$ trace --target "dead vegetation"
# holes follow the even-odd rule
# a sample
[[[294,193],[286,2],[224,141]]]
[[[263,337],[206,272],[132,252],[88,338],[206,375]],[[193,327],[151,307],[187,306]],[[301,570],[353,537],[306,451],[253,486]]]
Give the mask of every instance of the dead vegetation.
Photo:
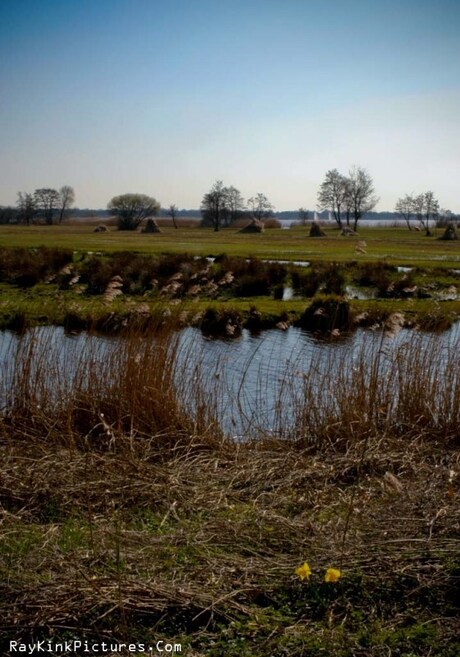
[[[272,443],[204,449],[191,441],[187,450],[158,450],[158,440],[136,443],[125,437],[100,450],[51,449],[45,441],[10,440],[2,444],[1,635],[5,638],[81,636],[139,641],[140,637],[164,636],[184,641],[190,655],[246,654],[263,655],[265,650],[285,650],[288,655],[304,655],[305,644],[326,650],[332,655],[381,655],[385,647],[413,648],[414,655],[426,655],[433,644],[441,655],[457,642],[458,532],[460,528],[458,512],[458,451],[447,452],[416,437],[407,444],[380,439],[369,442],[363,459],[363,444],[356,444],[345,454],[318,454]],[[342,580],[335,586],[322,584],[325,569],[331,565],[342,569]],[[314,571],[310,582],[299,582],[293,572],[306,558]]]
[[[27,333],[12,350],[3,374],[0,446],[1,451],[0,634],[3,640],[76,636],[138,641],[160,636],[181,640],[188,655],[361,655],[404,654],[453,656],[458,645],[459,511],[460,371],[457,346],[443,351],[436,341],[424,349],[415,343],[396,351],[390,368],[383,366],[387,353],[361,354],[348,369],[345,362],[314,367],[305,372],[295,406],[279,412],[275,435],[239,445],[227,440],[220,427],[217,380],[210,385],[179,356],[176,338],[157,332],[154,340],[134,335],[96,347],[88,342],[66,357],[57,341]],[[335,585],[323,583],[324,570],[331,566],[341,569],[343,578]],[[306,560],[314,571],[309,581],[300,582],[293,571]],[[280,403],[294,381],[287,376]]]

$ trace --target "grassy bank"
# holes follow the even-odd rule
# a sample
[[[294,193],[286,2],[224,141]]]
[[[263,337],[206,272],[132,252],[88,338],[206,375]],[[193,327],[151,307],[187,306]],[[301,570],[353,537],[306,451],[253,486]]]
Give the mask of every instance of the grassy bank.
[[[267,262],[254,257],[240,258],[221,255],[212,262],[186,253],[147,255],[124,251],[112,254],[98,255],[40,247],[35,249],[0,249],[0,327],[18,329],[37,324],[59,324],[71,330],[89,329],[115,333],[128,324],[149,326],[174,313],[179,324],[201,325],[203,318],[212,314],[236,316],[238,325],[256,330],[300,322],[307,306],[329,296],[346,296],[350,308],[348,325],[339,327],[349,329],[359,325],[381,325],[395,312],[405,316],[405,325],[433,329],[445,329],[459,316],[460,304],[458,298],[459,271],[454,268],[430,267],[399,268],[385,261],[361,262],[354,260],[343,262],[314,261],[308,268],[280,262]]]
[[[89,344],[67,365],[56,342],[41,342],[25,336],[12,353],[3,372],[3,407],[0,425],[2,529],[0,548],[1,604],[3,655],[10,639],[47,638],[57,641],[74,637],[150,643],[159,638],[180,642],[189,657],[290,655],[326,657],[402,655],[454,657],[460,648],[458,590],[459,477],[460,393],[458,346],[453,345],[447,362],[436,340],[424,349],[416,342],[396,352],[390,373],[382,368],[379,351],[370,362],[364,351],[351,368],[309,369],[290,429],[281,437],[235,445],[223,436],[214,394],[196,369],[193,386],[183,377],[179,388],[173,374],[179,360],[172,332],[157,333],[154,341],[131,335],[102,353]],[[295,571],[306,561],[312,570],[311,577],[301,580]],[[337,582],[324,582],[327,567],[342,571]]]

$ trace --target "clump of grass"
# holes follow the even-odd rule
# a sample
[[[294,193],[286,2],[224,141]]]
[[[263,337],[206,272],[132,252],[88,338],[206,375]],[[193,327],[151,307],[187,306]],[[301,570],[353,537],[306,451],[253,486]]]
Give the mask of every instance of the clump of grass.
[[[231,296],[242,297],[261,296],[270,295],[273,289],[280,286],[284,281],[287,275],[287,269],[284,265],[277,263],[270,263],[264,262],[254,257],[248,259],[238,258],[231,258],[225,255],[223,255],[216,260],[217,273],[216,278],[221,278],[230,271],[234,277],[234,282],[230,290]]]
[[[201,329],[204,335],[214,337],[235,338],[240,336],[243,326],[243,319],[242,315],[238,310],[230,308],[217,309],[210,306],[205,312],[201,321]]]
[[[301,296],[312,297],[319,291],[325,294],[341,295],[344,294],[346,281],[343,266],[336,263],[313,263],[311,267],[306,270],[291,269],[291,278],[292,286],[296,294]]]
[[[0,330],[9,330],[21,334],[29,327],[29,323],[27,315],[24,311],[19,310],[17,311],[13,311],[12,313],[2,317],[0,323]]]
[[[194,288],[193,295],[212,296],[225,291],[226,296],[261,296],[268,295],[285,280],[287,272],[285,266],[275,263],[264,263],[254,257],[249,259],[220,257],[212,268],[205,258],[195,258],[186,254],[165,254],[154,257],[124,252],[104,258],[93,256],[84,262],[81,268],[80,282],[85,284],[88,293],[99,295],[104,293],[116,276],[119,281],[121,290],[124,294],[139,295],[154,290],[162,290],[167,296],[184,297]],[[230,275],[232,279],[225,283],[221,282]]]
[[[371,262],[357,263],[353,281],[360,286],[369,287],[375,286],[381,291],[387,289],[391,282],[390,273],[395,271],[394,267],[383,261],[376,262]]]
[[[322,291],[326,294],[343,295],[345,291],[345,277],[343,269],[343,266],[336,263],[330,263],[324,267],[321,273],[323,281]]]
[[[162,288],[174,274],[180,274],[183,282],[188,280],[192,274],[203,268],[204,259],[195,260],[189,254],[167,254],[156,256],[147,256],[129,252],[120,252],[104,258],[93,256],[83,262],[81,269],[81,282],[87,286],[87,293],[99,295],[104,293],[115,276],[120,277],[124,294],[141,295],[157,287]],[[187,285],[182,285],[184,292]]]
[[[452,327],[457,318],[451,311],[445,309],[438,303],[434,304],[430,304],[430,308],[425,308],[419,311],[416,316],[416,324],[419,329],[423,331],[434,332],[441,332],[447,330]]]
[[[306,309],[300,318],[298,323],[301,327],[313,332],[328,333],[337,330],[341,331],[350,329],[351,323],[351,315],[349,302],[339,296],[331,295],[317,297]]]
[[[42,247],[31,249],[25,249],[23,248],[11,249],[4,248],[0,249],[0,281],[7,282],[14,285],[25,288],[32,287],[38,283],[43,281],[50,276],[56,273],[66,265],[72,261],[73,255],[71,250]]]
[[[339,356],[333,352],[321,353],[302,374],[300,381],[298,372],[287,374],[279,393],[274,434],[286,440],[299,441],[301,445],[320,450],[347,450],[367,439],[378,442],[382,437],[391,436],[396,439],[409,440],[416,436],[422,436],[428,440],[441,441],[445,445],[459,445],[460,415],[460,363],[458,344],[440,343],[435,336],[429,341],[425,336],[415,334],[410,342],[394,345],[382,334],[356,351],[344,352]]]
[[[314,267],[305,271],[297,269],[292,269],[290,274],[292,286],[296,296],[313,297],[319,289],[322,282],[320,275]]]

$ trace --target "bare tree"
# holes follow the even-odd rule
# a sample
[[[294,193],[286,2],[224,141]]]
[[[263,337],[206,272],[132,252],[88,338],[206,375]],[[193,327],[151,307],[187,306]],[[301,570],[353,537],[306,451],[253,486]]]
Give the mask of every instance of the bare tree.
[[[35,217],[37,213],[37,208],[35,200],[33,194],[29,193],[18,192],[17,196],[18,196],[17,204],[18,210],[18,219],[28,226],[33,222]]]
[[[253,219],[261,221],[268,218],[272,215],[274,207],[273,206],[265,195],[261,193],[257,193],[255,197],[251,197],[248,201],[249,209]]]
[[[243,215],[244,207],[244,199],[241,194],[239,190],[232,186],[226,188],[226,204],[228,212],[226,216],[227,222],[231,224]]]
[[[417,218],[424,229],[426,237],[432,235],[430,228],[430,221],[436,222],[439,212],[439,204],[432,191],[428,191],[417,196],[414,202],[414,205]]]
[[[337,223],[339,228],[342,228],[342,214],[348,192],[347,179],[335,169],[326,172],[325,178],[318,193],[318,206],[321,211],[327,210],[331,211]],[[349,223],[349,214],[348,221]]]
[[[221,226],[228,226],[244,214],[244,200],[239,190],[232,186],[228,187],[224,186],[223,181],[217,181],[208,193],[204,195],[201,206],[202,220],[202,225],[212,225],[217,232]]]
[[[344,177],[344,197],[343,202],[345,218],[347,227],[349,227],[351,218],[353,214],[354,203],[353,198],[351,191],[351,183],[348,178]]]
[[[298,217],[301,224],[301,225],[305,226],[307,223],[310,214],[308,210],[302,207],[300,207],[298,211]]]
[[[60,188],[59,193],[59,200],[60,204],[59,211],[59,223],[62,223],[62,220],[65,218],[66,214],[71,207],[75,201],[75,194],[74,190],[71,186],[65,185]]]
[[[346,194],[349,198],[351,211],[354,223],[353,227],[356,232],[358,222],[365,214],[373,209],[379,200],[375,195],[375,191],[372,178],[368,172],[364,168],[358,167],[354,167],[350,170],[346,188]]]
[[[178,229],[178,226],[176,222],[176,218],[178,213],[178,208],[175,204],[171,204],[168,209],[167,212],[168,216],[170,216],[172,220],[174,228]]]
[[[107,207],[117,218],[119,230],[131,231],[135,230],[145,218],[150,218],[156,216],[161,206],[155,198],[142,194],[127,193],[119,196],[113,197],[109,202]]]
[[[54,188],[41,188],[34,191],[34,202],[37,208],[38,212],[44,219],[47,225],[52,225],[54,217],[60,202],[59,193]]]
[[[406,194],[404,197],[399,198],[395,206],[395,212],[401,216],[406,222],[408,229],[412,231],[412,227],[410,223],[411,218],[415,216],[415,200],[413,195]]]
[[[210,191],[204,195],[201,205],[202,221],[203,225],[211,225],[216,233],[220,228],[228,212],[227,203],[227,189],[221,180],[217,180],[214,184]]]

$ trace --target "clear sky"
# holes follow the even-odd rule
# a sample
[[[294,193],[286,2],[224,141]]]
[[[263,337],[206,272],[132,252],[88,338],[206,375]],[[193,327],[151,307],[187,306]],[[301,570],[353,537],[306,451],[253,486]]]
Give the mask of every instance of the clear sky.
[[[304,206],[314,209],[319,186],[327,169],[336,167],[344,173],[354,164],[366,167],[373,176],[381,210],[392,210],[399,195],[432,189],[443,207],[460,213],[460,0],[0,0],[0,204],[15,204],[17,192],[70,184],[75,188],[78,207],[104,207],[113,195],[132,191],[153,195],[165,206],[174,202],[180,207],[197,208],[216,178],[239,188],[245,197],[264,192],[279,211]]]

